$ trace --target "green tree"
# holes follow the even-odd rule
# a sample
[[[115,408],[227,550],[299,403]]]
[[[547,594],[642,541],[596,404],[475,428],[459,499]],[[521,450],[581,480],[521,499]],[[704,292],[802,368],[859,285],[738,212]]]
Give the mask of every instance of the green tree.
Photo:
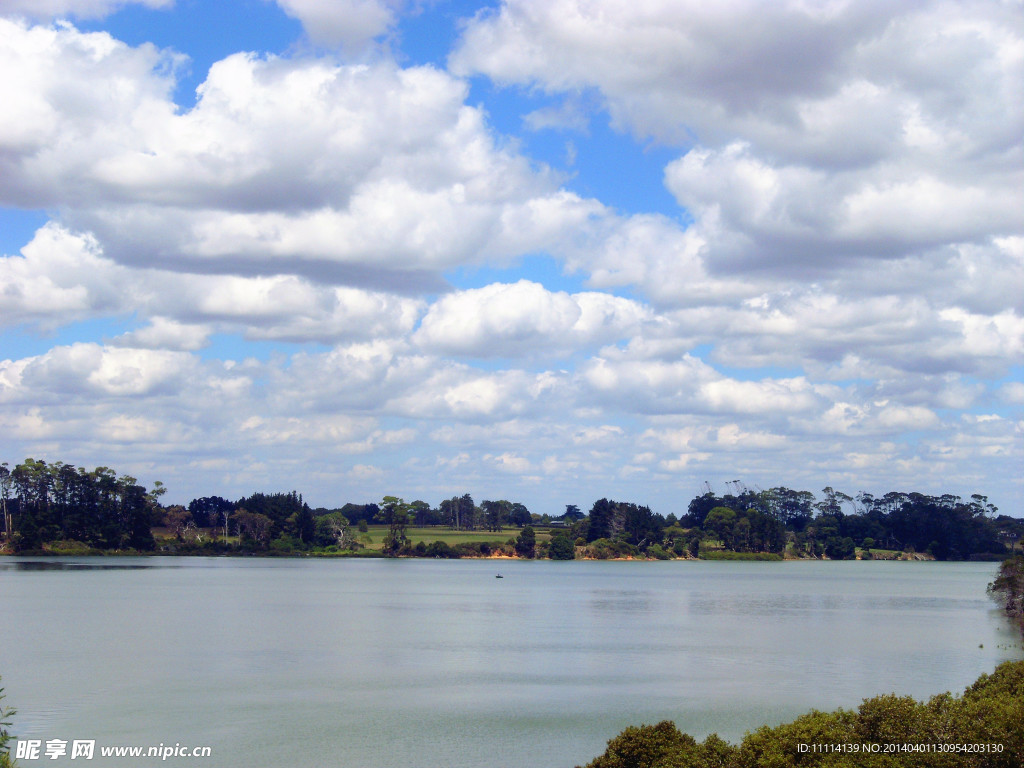
[[[241,508],[236,510],[232,516],[238,528],[240,540],[250,541],[258,546],[264,546],[269,540],[273,525],[273,520],[269,516],[259,513],[255,513]]]
[[[509,501],[503,500],[496,501],[485,500],[480,503],[484,514],[484,523],[489,531],[499,532],[503,530],[504,524],[508,521],[512,505]]]
[[[571,560],[575,559],[575,546],[566,531],[559,531],[550,539],[548,550],[548,555],[551,560]]]
[[[304,505],[294,516],[294,522],[295,532],[298,538],[305,544],[312,544],[316,535],[316,523],[312,512],[308,506]]]
[[[527,507],[521,503],[516,502],[511,505],[510,514],[510,523],[515,526],[520,527],[528,525],[532,522],[531,514]]]
[[[735,511],[726,507],[719,506],[710,510],[703,522],[703,529],[715,538],[719,540],[724,548],[733,549],[734,529],[737,515]]]
[[[1018,555],[1001,563],[996,577],[993,582],[988,585],[987,590],[990,596],[999,601],[1007,615],[1014,619],[1024,631],[1024,556]]]
[[[518,555],[525,558],[534,558],[536,543],[536,535],[532,526],[525,526],[520,533],[516,540],[515,549]]]
[[[338,510],[315,518],[315,542],[321,546],[336,546],[340,549],[356,548],[355,538],[352,534],[348,519]],[[365,526],[365,521],[360,522]]]
[[[383,552],[389,556],[396,556],[409,542],[406,532],[409,523],[412,510],[410,505],[400,498],[392,496],[385,496],[382,501],[377,519],[388,526],[388,531],[385,535],[383,545]]]

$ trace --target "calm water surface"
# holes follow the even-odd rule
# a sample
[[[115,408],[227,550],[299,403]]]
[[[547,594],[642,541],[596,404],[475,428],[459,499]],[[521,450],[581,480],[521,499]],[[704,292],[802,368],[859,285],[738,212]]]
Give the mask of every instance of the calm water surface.
[[[26,739],[95,739],[98,745],[211,745],[212,759],[169,760],[161,764],[224,767],[302,766],[571,768],[602,752],[606,741],[627,725],[669,719],[700,739],[712,730],[733,741],[760,724],[781,722],[813,708],[855,707],[865,697],[891,691],[921,697],[961,689],[1002,660],[1024,658],[1019,642],[983,590],[995,573],[995,564],[874,562],[731,563],[127,558],[44,560],[2,558],[0,589],[6,616],[0,663],[8,703],[19,709],[12,731]],[[99,759],[88,765],[159,765],[160,760]]]

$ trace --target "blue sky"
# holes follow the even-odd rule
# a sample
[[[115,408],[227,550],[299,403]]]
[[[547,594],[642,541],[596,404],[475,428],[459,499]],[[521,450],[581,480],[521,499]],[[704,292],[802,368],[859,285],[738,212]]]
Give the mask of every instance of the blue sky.
[[[9,463],[32,457],[111,467],[169,485],[169,501],[297,488],[313,503],[331,506],[393,494],[435,502],[456,492],[518,500],[543,513],[609,496],[679,513],[705,482],[820,489],[986,493],[1004,512],[1021,515],[1024,417],[1024,149],[1022,23],[1011,7],[989,2],[859,5],[739,2],[716,10],[699,2],[446,2],[387,0],[51,0],[0,0],[0,99],[10,107],[0,132],[0,422]]]

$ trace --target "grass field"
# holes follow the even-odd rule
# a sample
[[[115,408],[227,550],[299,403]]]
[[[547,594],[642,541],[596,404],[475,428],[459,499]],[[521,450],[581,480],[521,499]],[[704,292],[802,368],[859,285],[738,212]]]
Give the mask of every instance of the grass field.
[[[407,529],[407,535],[413,545],[421,541],[428,544],[438,540],[452,546],[462,543],[487,542],[494,544],[502,544],[517,537],[521,529],[507,526],[502,532],[481,531],[457,531],[441,526],[435,527],[411,527]],[[367,534],[361,534],[353,529],[361,543],[372,549],[380,549],[388,526],[370,525]],[[538,542],[549,537],[548,531],[535,528]]]
[[[435,527],[409,527],[406,532],[413,546],[422,541],[428,545],[436,541],[441,541],[450,546],[465,543],[485,542],[496,545],[504,543],[519,536],[521,528],[507,526],[502,532],[495,532],[482,530],[470,531],[456,531],[443,526]],[[354,524],[351,531],[366,549],[377,550],[382,548],[388,526],[380,525],[369,525],[367,533],[359,533]],[[158,527],[152,530],[158,546],[175,542],[174,534],[167,528]],[[537,542],[544,541],[550,538],[550,530],[546,528],[535,528]],[[204,540],[224,540],[214,535],[214,529],[200,529]],[[238,544],[238,537],[233,535],[226,540],[230,545]]]

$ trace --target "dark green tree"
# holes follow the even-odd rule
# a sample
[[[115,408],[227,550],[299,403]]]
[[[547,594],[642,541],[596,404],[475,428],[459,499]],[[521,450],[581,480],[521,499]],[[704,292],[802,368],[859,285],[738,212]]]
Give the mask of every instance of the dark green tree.
[[[569,537],[566,531],[562,530],[555,533],[550,540],[548,548],[548,557],[552,560],[573,560],[575,557],[575,548],[573,542]]]
[[[409,543],[406,531],[410,521],[410,507],[403,499],[392,496],[385,496],[382,501],[377,519],[388,526],[388,531],[385,535],[382,551],[389,556],[395,556]]]
[[[616,511],[614,502],[603,498],[594,502],[589,514],[589,528],[587,534],[587,543],[603,538],[611,538],[614,532]]]
[[[294,516],[294,522],[295,534],[303,543],[308,545],[313,543],[316,536],[316,522],[312,513],[308,506],[304,505]]]
[[[532,526],[525,526],[520,533],[516,540],[515,547],[516,552],[520,557],[529,558],[533,558],[535,553],[536,541],[536,535]]]
[[[702,525],[703,529],[720,541],[723,547],[727,549],[732,549],[734,545],[734,531],[737,515],[735,511],[726,507],[716,507],[709,511]]]

